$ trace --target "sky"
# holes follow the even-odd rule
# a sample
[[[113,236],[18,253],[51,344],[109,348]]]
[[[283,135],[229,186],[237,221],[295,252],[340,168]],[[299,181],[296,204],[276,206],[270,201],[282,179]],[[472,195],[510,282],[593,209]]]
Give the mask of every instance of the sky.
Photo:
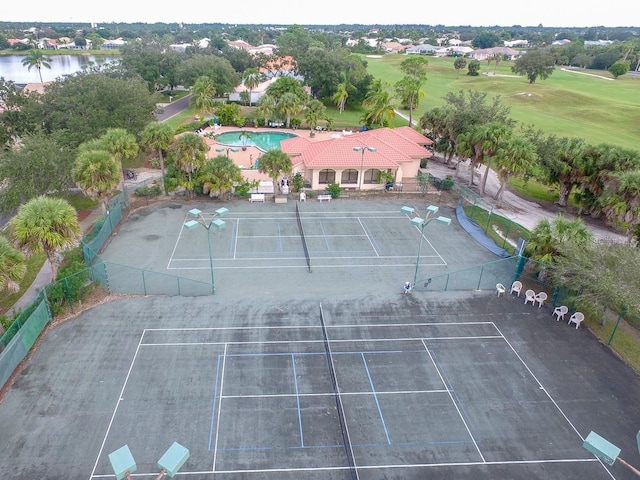
[[[193,1],[182,4],[178,2],[115,0],[100,2],[88,0],[66,0],[59,2],[48,0],[33,0],[26,9],[24,3],[5,0],[0,8],[0,21],[107,23],[115,22],[134,23],[169,23],[180,22],[189,23],[337,25],[341,24],[384,25],[403,24],[493,26],[538,26],[551,27],[640,26],[640,16],[632,14],[634,0],[536,0],[532,1],[512,0],[465,0],[434,2],[423,0],[405,0],[397,4],[382,0],[365,1],[321,0],[316,1],[288,0]]]

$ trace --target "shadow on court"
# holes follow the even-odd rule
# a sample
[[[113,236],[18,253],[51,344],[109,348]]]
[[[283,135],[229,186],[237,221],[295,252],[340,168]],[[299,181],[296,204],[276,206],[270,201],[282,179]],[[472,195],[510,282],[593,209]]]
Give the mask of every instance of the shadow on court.
[[[50,331],[0,406],[0,425],[4,438],[11,439],[0,452],[0,463],[11,466],[15,478],[108,478],[113,475],[107,455],[126,443],[135,457],[141,478],[154,478],[158,458],[176,440],[192,452],[179,478],[352,479],[352,466],[360,479],[440,478],[625,479],[635,478],[621,466],[606,467],[581,447],[583,439],[592,429],[622,448],[625,460],[640,465],[635,438],[640,421],[638,377],[583,328],[577,330],[553,319],[550,309],[523,305],[523,299],[484,292],[404,294],[396,292],[383,296],[354,294],[298,297],[239,296],[121,298],[92,309]]]

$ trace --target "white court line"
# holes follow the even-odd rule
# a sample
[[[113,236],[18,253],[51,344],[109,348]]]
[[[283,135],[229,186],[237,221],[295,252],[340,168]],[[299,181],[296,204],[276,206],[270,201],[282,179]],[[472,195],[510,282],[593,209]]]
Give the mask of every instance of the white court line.
[[[435,463],[413,464],[391,464],[369,465],[358,465],[357,470],[398,469],[433,468],[452,467],[496,466],[509,465],[535,465],[556,464],[589,463],[597,462],[596,458],[587,458],[583,459],[562,459],[540,460],[486,461],[488,462],[455,462]],[[302,472],[319,472],[342,471],[349,470],[349,467],[338,466],[336,467],[280,468],[268,469],[251,469],[229,470],[208,471],[186,472],[180,471],[179,476],[194,475],[229,474],[289,473]],[[157,472],[152,473],[141,473],[133,474],[130,476],[150,477],[157,476]],[[109,475],[97,475],[93,478],[113,478],[113,474]]]
[[[232,256],[234,260],[237,258],[238,244],[238,239],[240,238],[239,234],[240,226],[240,219],[237,219],[235,223],[236,226],[235,231],[235,239],[234,243],[233,254]]]
[[[225,344],[225,348],[223,354],[223,358],[221,375],[219,396],[220,398],[218,402],[218,411],[216,425],[216,437],[214,445],[214,450],[212,467],[212,471],[215,472],[215,468],[216,464],[218,448],[219,430],[221,415],[221,410],[222,400],[226,362],[227,347]]]
[[[335,393],[331,392],[325,393],[301,393],[279,394],[263,394],[231,395],[225,396],[222,398],[229,399],[261,398],[276,398],[305,397],[322,397],[326,396],[335,397]],[[340,392],[340,396],[364,396],[387,395],[400,395],[434,393],[447,393],[449,390],[443,390],[436,389],[432,390],[420,390],[398,391],[385,391],[381,392],[377,391],[373,392]]]
[[[437,257],[439,257],[443,265],[445,266],[449,265],[447,263],[439,253],[438,251],[429,240],[427,236],[425,235],[423,230],[422,230],[417,226],[413,227],[419,231],[423,241],[427,241],[426,242],[436,254]],[[427,259],[428,258],[434,255],[429,255],[431,256],[427,256]],[[422,255],[420,257],[422,260]]]
[[[323,340],[275,340],[271,341],[252,341],[200,342],[187,342],[145,343],[140,345],[152,347],[157,346],[191,346],[214,345],[266,345],[275,345],[282,344],[287,345],[323,343]],[[503,337],[499,335],[493,336],[489,335],[481,336],[447,337],[416,337],[384,339],[370,339],[370,338],[358,340],[348,339],[332,339],[330,343],[351,343],[374,342],[380,343],[389,342],[418,342],[422,340],[436,341],[437,340],[473,340],[502,339]]]
[[[123,395],[129,379],[133,369],[134,364],[142,344],[142,339],[144,335],[144,331],[140,338],[136,350],[132,359],[126,376],[122,387],[120,392],[118,396],[118,402],[117,402],[113,412],[106,431],[93,468],[89,479],[93,478],[98,464],[101,457],[109,434],[119,407],[120,403],[123,399]]]
[[[197,331],[208,330],[215,331],[238,330],[260,330],[317,329],[322,328],[318,325],[285,325],[281,326],[244,326],[222,327],[191,327],[169,328],[145,328],[142,332],[169,331]],[[445,325],[449,326],[472,325],[490,325],[496,327],[494,322],[490,321],[474,321],[470,322],[432,322],[408,323],[366,324],[326,325],[327,329],[359,328],[380,327],[404,327],[427,326],[438,326]],[[290,317],[284,317],[285,320]],[[477,314],[469,314],[474,316]],[[386,316],[381,318],[388,318]],[[412,318],[414,316],[407,316]]]
[[[436,371],[442,383],[447,390],[449,397],[466,429],[468,434],[472,441],[483,463],[485,462],[485,459],[461,411],[450,390],[449,391],[449,387],[445,381],[440,369],[434,359],[430,350],[427,346],[424,339],[422,339],[422,342],[426,351],[427,352]]]
[[[539,387],[539,389],[543,390],[545,394],[557,409],[564,418],[569,425],[575,432],[580,439],[581,439],[583,443],[585,439],[578,430],[569,419],[565,413],[549,393],[523,359],[518,353],[508,340],[503,336],[505,342],[519,360],[535,381]],[[598,458],[596,458],[611,478],[615,478],[606,465]],[[496,329],[501,333],[497,326],[496,325]]]
[[[363,225],[361,217],[357,218],[359,224],[368,240],[377,257],[380,257],[380,254],[376,248],[364,225]]]
[[[184,226],[187,216],[186,214],[185,217],[181,224],[181,227],[175,242],[174,246],[170,255],[166,269],[169,270],[171,269],[170,266],[172,262],[179,243],[182,236],[182,232],[184,231]]]

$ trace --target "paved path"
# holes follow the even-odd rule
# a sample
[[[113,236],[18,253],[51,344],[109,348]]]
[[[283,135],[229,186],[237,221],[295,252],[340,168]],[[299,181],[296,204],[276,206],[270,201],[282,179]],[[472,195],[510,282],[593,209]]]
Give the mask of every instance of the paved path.
[[[11,317],[22,310],[31,303],[41,288],[51,283],[52,279],[52,272],[50,263],[46,260],[45,262],[31,285],[11,308],[8,313]],[[138,175],[136,180],[126,180],[125,184],[129,192],[134,191],[137,187],[145,185],[154,179],[159,178],[160,173],[154,170],[142,169],[138,169]],[[83,234],[88,233],[96,222],[102,215],[102,211],[99,205],[85,218],[81,222],[81,227]]]

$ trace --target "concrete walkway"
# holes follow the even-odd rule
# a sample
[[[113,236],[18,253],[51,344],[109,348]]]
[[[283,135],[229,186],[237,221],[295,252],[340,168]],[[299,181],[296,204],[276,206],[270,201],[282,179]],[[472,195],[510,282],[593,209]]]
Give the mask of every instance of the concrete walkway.
[[[18,301],[11,307],[7,313],[10,316],[14,316],[21,311],[35,299],[39,290],[52,282],[52,272],[50,263],[46,260],[30,287],[24,293]],[[138,175],[135,180],[126,180],[125,185],[128,192],[133,192],[136,188],[147,184],[155,179],[160,178],[159,172],[147,169],[136,169]],[[93,226],[102,215],[102,211],[101,206],[98,206],[85,218],[80,222],[83,235],[89,232]]]

